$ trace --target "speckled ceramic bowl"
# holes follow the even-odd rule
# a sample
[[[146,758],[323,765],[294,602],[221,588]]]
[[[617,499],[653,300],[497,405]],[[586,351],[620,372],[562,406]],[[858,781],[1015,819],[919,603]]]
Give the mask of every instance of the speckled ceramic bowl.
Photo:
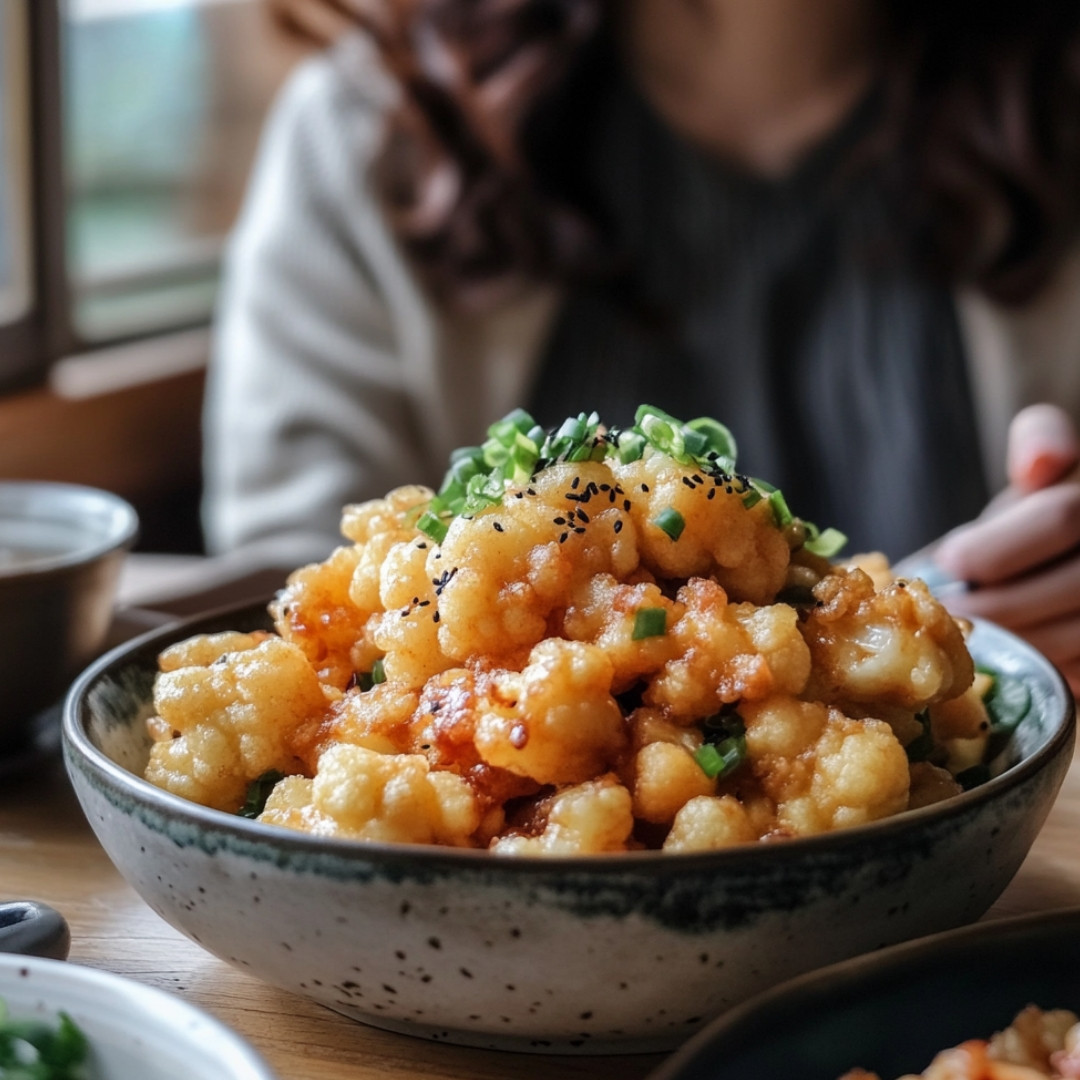
[[[155,788],[140,778],[150,743],[144,731],[158,651],[191,633],[268,626],[262,608],[224,613],[154,632],[102,658],[73,686],[64,714],[66,764],[89,821],[121,873],[164,918],[214,954],[252,974],[370,1024],[448,1042],[535,1052],[644,1052],[673,1048],[722,1010],[794,975],[868,950],[973,921],[989,907],[1017,870],[1050,809],[1071,757],[1075,720],[1073,701],[1057,672],[1025,643],[990,625],[978,626],[971,645],[979,660],[1027,684],[1033,705],[996,763],[999,776],[953,800],[865,827],[787,842],[682,856],[642,852],[620,856],[544,859],[499,858],[487,852],[319,839],[203,808]]]

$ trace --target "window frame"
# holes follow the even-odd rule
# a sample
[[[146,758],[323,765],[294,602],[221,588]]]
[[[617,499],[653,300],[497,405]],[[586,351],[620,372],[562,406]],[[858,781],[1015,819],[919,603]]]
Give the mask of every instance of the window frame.
[[[0,0],[5,18],[9,7],[17,11],[25,25],[26,115],[21,117],[21,128],[25,133],[29,171],[28,194],[25,205],[30,273],[29,306],[10,322],[0,323],[0,395],[49,384],[51,372],[60,361],[84,362],[99,353],[112,354],[129,346],[145,358],[157,339],[168,345],[170,338],[187,342],[194,330],[208,331],[213,314],[97,339],[82,336],[77,325],[67,232],[70,194],[68,165],[66,161],[64,64],[65,0]]]

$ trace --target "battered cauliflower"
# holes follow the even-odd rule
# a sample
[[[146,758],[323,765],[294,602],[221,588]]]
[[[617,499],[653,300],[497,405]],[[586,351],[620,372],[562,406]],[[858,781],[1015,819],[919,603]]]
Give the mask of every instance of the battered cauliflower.
[[[147,779],[179,795],[218,809],[258,814],[261,822],[340,838],[485,848],[508,855],[708,850],[846,828],[950,797],[986,755],[991,723],[961,629],[921,583],[894,580],[883,557],[866,556],[859,565],[833,566],[824,533],[792,516],[778,492],[735,471],[733,441],[715,421],[680,422],[648,409],[630,431],[607,431],[585,416],[545,434],[522,412],[493,425],[489,442],[458,454],[439,493],[414,485],[342,511],[343,544],[323,562],[299,568],[270,605],[275,633],[201,635],[170,647],[160,657]],[[276,779],[261,814],[256,801]]]
[[[314,779],[292,776],[278,782],[258,820],[324,836],[399,843],[430,843],[469,847],[470,838],[480,824],[480,809],[467,782],[450,772],[430,772],[426,759],[420,755],[384,754],[358,746],[343,744],[330,747],[322,756]]]
[[[273,636],[228,634],[197,638],[164,653],[165,671],[157,677],[154,694],[155,715],[148,726],[154,741],[145,775],[154,784],[192,801],[227,811],[235,811],[242,805],[249,783],[269,771],[292,773],[304,768],[293,747],[307,726],[317,726],[329,707],[329,697],[303,652],[296,646]]]
[[[871,578],[858,568],[840,569],[826,577],[812,590],[818,604],[809,611],[801,629],[813,658],[813,677],[807,692],[818,699],[842,705],[849,702],[894,704],[913,710],[960,695],[973,683],[974,665],[958,624],[921,581],[897,581],[876,592]]]

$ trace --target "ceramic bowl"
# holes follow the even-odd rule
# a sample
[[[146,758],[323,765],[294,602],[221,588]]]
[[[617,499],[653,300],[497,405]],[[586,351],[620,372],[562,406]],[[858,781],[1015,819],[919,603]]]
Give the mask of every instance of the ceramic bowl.
[[[61,699],[72,680],[102,648],[111,620],[113,602],[124,555],[134,542],[138,528],[137,514],[127,502],[108,492],[82,486],[38,481],[8,481],[0,483],[0,681],[4,694],[4,706],[0,713],[0,755],[13,756],[27,752],[35,734],[34,717]]]
[[[269,626],[264,608],[222,613],[152,633],[102,658],[77,681],[66,703],[63,733],[67,767],[90,824],[120,871],[158,913],[205,948],[243,970],[369,1024],[439,1040],[536,1052],[628,1053],[672,1049],[721,1011],[793,975],[878,947],[973,921],[984,913],[1016,872],[1047,815],[1071,757],[1075,720],[1073,701],[1057,671],[1024,642],[991,625],[979,625],[971,643],[979,660],[1026,684],[1033,705],[996,763],[997,777],[953,800],[863,827],[780,843],[677,856],[650,852],[595,857],[536,859],[497,857],[481,851],[319,839],[194,805],[140,779],[150,746],[144,727],[159,650],[194,633]]]
[[[173,995],[109,973],[53,959],[0,954],[0,997],[6,1004],[11,1020],[39,1021],[55,1029],[61,1012],[66,1013],[88,1039],[92,1075],[115,1080],[276,1080],[273,1073],[260,1057],[229,1028]]]
[[[888,1079],[923,1071],[937,1052],[971,1038],[987,1038],[1006,1027],[1020,1010],[1032,1003],[1044,1009],[1064,1008],[1080,1015],[1080,907],[1056,912],[992,921],[929,937],[833,965],[770,990],[719,1018],[649,1077],[653,1080],[835,1080],[857,1065]]]

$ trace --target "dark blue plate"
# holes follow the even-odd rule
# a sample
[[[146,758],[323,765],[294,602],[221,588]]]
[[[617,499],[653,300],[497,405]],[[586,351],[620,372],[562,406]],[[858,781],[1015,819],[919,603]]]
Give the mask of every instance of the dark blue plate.
[[[836,964],[782,984],[723,1014],[650,1076],[651,1080],[836,1080],[855,1065],[875,1072],[885,1080],[923,1071],[937,1052],[971,1038],[986,1038],[1005,1027],[1027,1004],[1080,1011],[1080,907],[1055,912],[987,922],[920,939]]]

